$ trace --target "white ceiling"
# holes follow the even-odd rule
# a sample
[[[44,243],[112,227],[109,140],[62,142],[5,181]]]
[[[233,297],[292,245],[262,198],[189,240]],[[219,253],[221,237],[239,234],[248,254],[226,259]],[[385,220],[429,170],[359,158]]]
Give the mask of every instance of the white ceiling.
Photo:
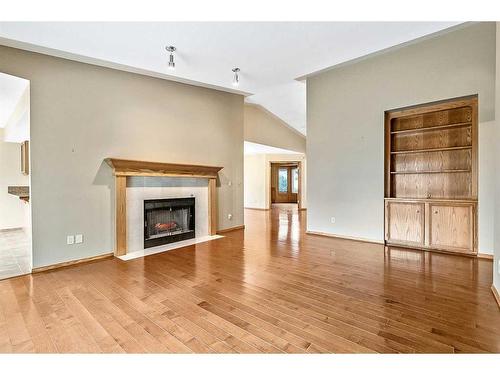
[[[249,102],[258,103],[304,134],[306,130],[306,106],[305,83],[295,79],[317,71],[454,26],[457,22],[228,22],[187,22],[109,23],[1,22],[0,27],[0,37],[23,42],[159,73],[175,75],[180,78],[233,90],[231,68],[241,67],[241,82],[239,88],[242,92],[254,94],[245,98]],[[164,49],[165,45],[175,45],[178,49],[176,56],[176,70],[172,72],[166,69],[167,54]]]
[[[29,84],[30,81],[7,74],[0,73],[0,128],[4,128],[17,106],[22,96]]]
[[[255,154],[301,154],[301,153],[286,149],[279,148],[252,142],[244,141],[244,155]]]

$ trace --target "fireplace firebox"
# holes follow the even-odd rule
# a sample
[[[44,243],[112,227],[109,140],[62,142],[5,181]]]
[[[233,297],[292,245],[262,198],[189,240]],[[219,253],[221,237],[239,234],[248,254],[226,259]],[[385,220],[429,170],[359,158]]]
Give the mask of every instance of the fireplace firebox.
[[[177,198],[148,200],[144,200],[144,248],[148,248],[170,243],[195,238],[195,197]]]

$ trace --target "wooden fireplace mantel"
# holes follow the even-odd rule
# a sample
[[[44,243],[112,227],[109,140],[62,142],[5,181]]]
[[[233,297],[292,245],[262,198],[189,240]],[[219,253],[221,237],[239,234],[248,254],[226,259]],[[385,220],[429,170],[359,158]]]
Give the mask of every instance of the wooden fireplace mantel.
[[[104,160],[113,168],[115,176],[163,176],[184,177],[207,178],[217,178],[217,174],[223,168],[221,167],[200,165],[184,164],[178,164],[158,162],[143,161],[129,160],[112,158],[108,158]]]
[[[112,158],[108,158],[104,161],[113,169],[113,173],[115,177],[115,194],[116,200],[115,211],[116,229],[115,256],[125,255],[127,252],[126,189],[126,177],[131,176],[160,177],[180,177],[203,178],[208,179],[208,203],[209,235],[215,235],[217,230],[217,218],[216,181],[218,173],[223,167],[201,165],[179,164],[145,161],[141,161]]]

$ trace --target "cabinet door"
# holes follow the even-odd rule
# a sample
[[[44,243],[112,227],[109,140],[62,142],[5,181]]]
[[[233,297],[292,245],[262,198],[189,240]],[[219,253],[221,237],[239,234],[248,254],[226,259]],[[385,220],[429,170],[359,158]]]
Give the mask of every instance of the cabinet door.
[[[385,209],[386,213],[386,232],[385,236],[387,242],[420,247],[424,245],[424,204],[417,202],[395,201],[386,201],[386,205]]]
[[[475,252],[475,204],[431,203],[429,203],[429,232],[429,246],[433,248],[453,251],[466,252]]]

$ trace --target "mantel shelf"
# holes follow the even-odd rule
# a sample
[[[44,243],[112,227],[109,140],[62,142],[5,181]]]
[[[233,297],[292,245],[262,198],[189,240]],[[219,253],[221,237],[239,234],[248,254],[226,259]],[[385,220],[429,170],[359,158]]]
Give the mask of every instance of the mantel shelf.
[[[223,167],[201,165],[181,164],[145,161],[129,160],[113,158],[108,158],[104,160],[114,171],[115,176],[161,176],[184,177],[206,178],[211,179],[216,179],[218,173]]]

